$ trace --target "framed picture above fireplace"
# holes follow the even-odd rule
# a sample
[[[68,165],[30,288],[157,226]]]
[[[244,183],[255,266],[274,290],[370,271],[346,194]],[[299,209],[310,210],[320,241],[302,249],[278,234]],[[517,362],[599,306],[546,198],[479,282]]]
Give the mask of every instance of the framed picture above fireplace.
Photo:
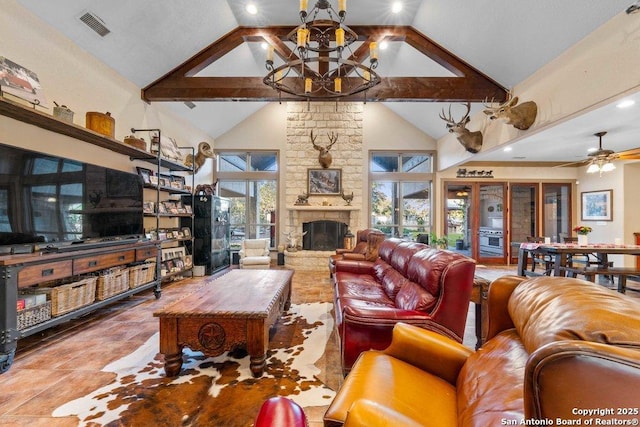
[[[308,169],[308,195],[339,195],[341,192],[341,169]]]

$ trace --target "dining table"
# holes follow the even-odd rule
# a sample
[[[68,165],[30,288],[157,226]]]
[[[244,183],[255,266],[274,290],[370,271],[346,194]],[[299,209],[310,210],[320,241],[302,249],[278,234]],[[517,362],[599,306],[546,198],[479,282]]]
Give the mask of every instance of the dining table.
[[[539,276],[540,274],[527,270],[528,259],[533,254],[548,256],[553,260],[553,274],[556,276],[565,276],[567,268],[570,264],[571,257],[576,255],[593,254],[598,260],[597,262],[599,266],[605,267],[609,265],[608,255],[629,255],[640,256],[640,245],[630,244],[592,243],[582,245],[575,243],[538,243],[522,242],[519,247],[517,274],[523,276]],[[636,272],[640,276],[640,269]]]

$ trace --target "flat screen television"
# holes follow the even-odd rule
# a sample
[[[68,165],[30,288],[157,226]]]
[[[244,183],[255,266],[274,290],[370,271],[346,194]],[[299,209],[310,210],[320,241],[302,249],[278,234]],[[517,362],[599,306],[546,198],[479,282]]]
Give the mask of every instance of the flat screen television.
[[[126,237],[143,236],[143,183],[138,175],[91,164],[41,153],[17,147],[0,144],[0,244],[3,248],[19,245],[37,244],[52,247],[62,247],[66,243],[86,241],[110,241]]]

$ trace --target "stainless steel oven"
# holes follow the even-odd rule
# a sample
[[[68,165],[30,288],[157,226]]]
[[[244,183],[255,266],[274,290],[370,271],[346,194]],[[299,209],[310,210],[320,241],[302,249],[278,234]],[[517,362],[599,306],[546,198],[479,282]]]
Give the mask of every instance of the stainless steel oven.
[[[479,246],[480,256],[503,256],[504,250],[504,245],[503,232],[501,228],[484,227],[480,227],[478,232],[479,240]]]

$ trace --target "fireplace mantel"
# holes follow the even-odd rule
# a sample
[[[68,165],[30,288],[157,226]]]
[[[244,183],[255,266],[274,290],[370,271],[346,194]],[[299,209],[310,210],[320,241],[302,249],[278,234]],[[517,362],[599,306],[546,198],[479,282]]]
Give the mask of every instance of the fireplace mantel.
[[[291,230],[296,230],[302,233],[302,224],[306,222],[321,220],[332,220],[346,223],[350,229],[358,229],[359,223],[358,219],[361,206],[352,206],[342,205],[338,206],[322,205],[287,205],[289,216],[289,226]]]
[[[289,210],[308,211],[359,211],[360,209],[359,207],[351,206],[338,206],[316,205],[293,205],[288,207]]]

